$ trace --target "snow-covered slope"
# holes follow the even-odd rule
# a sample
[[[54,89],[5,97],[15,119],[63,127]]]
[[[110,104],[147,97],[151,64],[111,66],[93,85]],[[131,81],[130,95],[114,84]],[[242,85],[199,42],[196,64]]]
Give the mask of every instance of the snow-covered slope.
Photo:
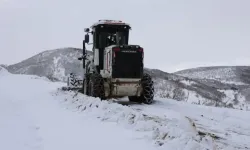
[[[154,150],[158,149],[171,150],[228,150],[241,150],[250,148],[250,117],[248,112],[237,110],[193,105],[168,99],[164,99],[156,98],[156,102],[151,106],[129,103],[125,98],[121,101],[116,100],[110,101],[101,101],[97,98],[92,98],[78,93],[62,91],[58,89],[66,83],[53,82],[37,76],[29,75],[19,75],[7,73],[7,70],[1,68],[0,73],[0,117],[1,121],[0,126],[0,149],[13,150],[67,150],[72,149],[76,150],[85,149],[98,150],[103,149],[116,150],[135,149]]]
[[[167,73],[160,70],[146,68],[144,71],[151,74],[153,78],[155,83],[156,95],[163,98],[169,98],[196,104],[217,106],[224,107],[228,107],[247,110],[248,108],[250,100],[250,84],[239,85],[228,83],[221,82],[216,80],[208,79],[195,79],[187,77],[184,77],[174,74]],[[25,74],[43,76],[48,78],[54,81],[66,81],[67,76],[72,72],[80,77],[83,75],[81,62],[77,58],[82,55],[82,50],[74,48],[63,48],[61,49],[51,50],[43,52],[32,57],[19,63],[9,66],[5,66],[11,73],[20,74]],[[93,53],[88,52],[90,56]]]
[[[77,59],[82,55],[82,51],[81,49],[73,48],[60,48],[62,49],[58,49],[45,51],[25,60],[19,63],[12,65],[7,66],[8,71],[12,73],[19,74],[25,74],[43,76],[55,81],[67,81],[67,74],[68,76],[71,72],[75,72],[79,77],[82,73],[81,71],[82,67],[81,62]],[[92,54],[92,52],[88,51],[88,54]]]
[[[151,69],[152,70],[145,70],[154,77],[156,91],[156,95],[162,98],[169,98],[181,101],[185,101],[193,104],[204,105],[214,106],[221,107],[226,107],[239,109],[250,110],[250,85],[239,85],[224,83],[218,81],[206,79],[194,79],[180,76],[173,74],[169,74],[159,70]]]
[[[175,74],[191,78],[200,79],[212,79],[220,81],[226,83],[230,83],[237,84],[241,85],[250,84],[250,66],[218,66],[214,67],[203,67],[188,69],[176,72],[175,73]]]

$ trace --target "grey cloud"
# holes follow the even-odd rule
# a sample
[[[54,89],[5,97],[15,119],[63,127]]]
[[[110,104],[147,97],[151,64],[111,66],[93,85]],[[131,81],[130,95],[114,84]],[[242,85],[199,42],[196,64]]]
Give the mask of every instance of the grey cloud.
[[[205,1],[192,0],[188,1],[182,0],[171,1],[166,0],[150,1],[144,1],[140,0],[136,1],[131,0],[125,1],[109,0],[103,1],[99,0],[88,1],[76,0],[72,1],[60,0],[55,0],[51,1],[47,0],[40,1],[26,0],[11,0],[0,2],[0,64],[12,64],[45,50],[63,47],[81,47],[81,41],[84,36],[83,29],[100,19],[117,19],[126,21],[132,25],[131,37],[130,42],[133,44],[141,44],[145,49],[145,66],[152,68],[158,68],[167,71],[174,71],[178,68],[186,68],[183,66],[195,67],[201,64],[238,65],[241,59],[247,60],[250,56],[250,46],[249,42],[250,36],[250,18],[249,20],[250,12],[249,7],[250,1],[244,0],[239,1],[233,0],[223,0],[219,1],[215,0]],[[250,61],[241,61],[240,65],[250,65]]]

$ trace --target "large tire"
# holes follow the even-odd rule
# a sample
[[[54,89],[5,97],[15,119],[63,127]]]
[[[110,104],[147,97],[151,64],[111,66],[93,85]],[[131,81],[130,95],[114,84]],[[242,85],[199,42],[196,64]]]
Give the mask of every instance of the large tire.
[[[70,87],[77,87],[78,83],[78,81],[75,74],[74,73],[70,73],[69,77],[68,78],[67,85]]]
[[[150,75],[145,73],[143,76],[143,77],[141,81],[142,89],[143,89],[142,91],[142,95],[138,97],[136,96],[129,96],[129,101],[134,102],[148,104],[152,104],[154,100],[154,90],[153,81]]]
[[[142,89],[143,89],[142,94],[140,98],[140,101],[143,103],[148,104],[152,104],[154,100],[154,87],[153,83],[154,84],[152,79],[150,75],[145,73],[143,76],[142,81],[141,79]]]
[[[85,75],[85,78],[83,82],[84,86],[83,84],[84,88],[83,86],[84,90],[83,88],[83,93],[89,96],[90,96],[89,89],[89,84],[91,73],[90,75],[89,73]]]
[[[102,100],[106,99],[105,98],[104,83],[104,81],[101,75],[97,73],[92,73],[94,74],[91,74],[89,82],[88,90],[89,96],[95,97],[99,97]]]

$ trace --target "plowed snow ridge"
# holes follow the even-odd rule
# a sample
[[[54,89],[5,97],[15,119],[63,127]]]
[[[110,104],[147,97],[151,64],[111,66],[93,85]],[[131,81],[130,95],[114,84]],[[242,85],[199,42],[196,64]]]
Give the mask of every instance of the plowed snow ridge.
[[[142,138],[154,143],[162,148],[171,149],[187,149],[226,150],[243,150],[250,149],[250,117],[247,111],[236,110],[224,108],[218,108],[205,106],[195,105],[168,99],[158,99],[154,105],[140,105],[132,104],[128,106],[123,106],[121,101],[100,101],[99,99],[90,97],[72,92],[66,92],[59,90],[53,93],[66,107],[92,117],[101,119],[103,121],[110,122],[114,122],[120,125],[143,133]]]
[[[191,150],[213,149],[213,139],[209,136],[200,136],[190,120],[181,115],[175,114],[170,115],[166,116],[160,114],[156,116],[157,115],[151,115],[140,111],[140,110],[114,103],[110,101],[100,101],[99,99],[90,97],[72,92],[64,92],[59,90],[54,93],[58,100],[62,100],[63,104],[67,107],[83,113],[87,116],[90,116],[101,119],[103,121],[110,122],[114,122],[119,124],[127,128],[131,128],[136,131],[143,132],[144,136],[142,137],[155,144],[163,147],[169,149],[175,149],[185,150],[193,149]]]

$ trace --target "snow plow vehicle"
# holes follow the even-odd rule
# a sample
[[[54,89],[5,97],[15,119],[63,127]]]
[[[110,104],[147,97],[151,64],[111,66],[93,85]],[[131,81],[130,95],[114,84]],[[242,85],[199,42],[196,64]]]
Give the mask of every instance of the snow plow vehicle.
[[[77,88],[80,83],[81,92],[86,95],[94,97],[98,97],[102,100],[106,100],[111,98],[115,98],[128,97],[129,101],[147,104],[152,104],[154,97],[154,88],[153,81],[150,75],[144,72],[144,49],[139,45],[134,45],[128,44],[129,40],[129,30],[131,30],[130,25],[121,21],[111,20],[100,20],[89,28],[85,28],[86,35],[83,41],[83,55],[77,60],[81,60],[83,64],[83,80],[77,80],[72,73],[68,81],[68,86],[73,88]],[[87,55],[86,44],[90,45],[89,40],[89,34],[92,34],[93,45],[92,49],[93,55]]]

